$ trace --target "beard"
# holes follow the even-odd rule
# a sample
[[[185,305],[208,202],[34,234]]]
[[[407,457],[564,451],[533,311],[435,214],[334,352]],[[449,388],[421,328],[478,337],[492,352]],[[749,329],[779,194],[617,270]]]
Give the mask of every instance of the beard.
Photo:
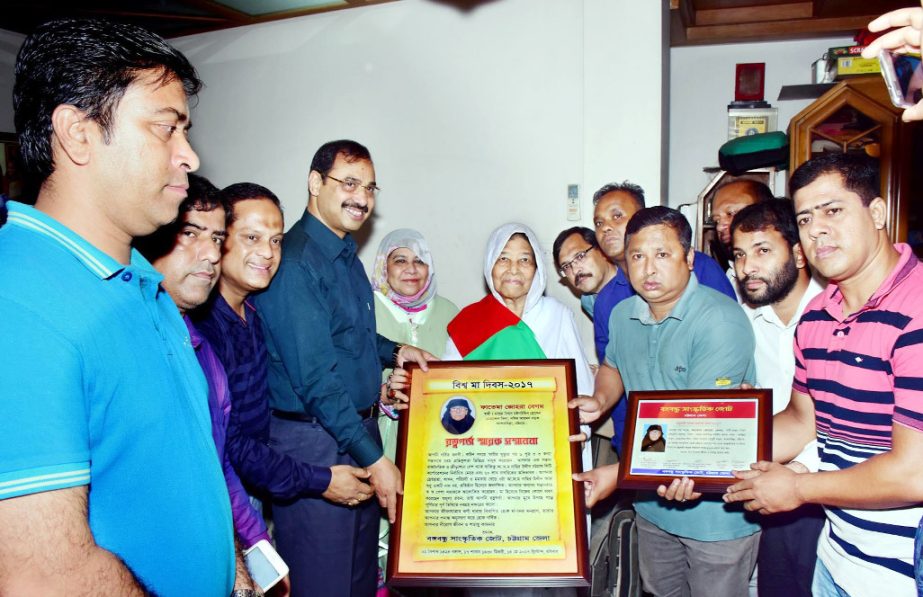
[[[740,289],[749,304],[756,307],[765,306],[778,302],[789,294],[797,282],[799,273],[793,256],[771,277],[748,276],[738,281]],[[747,280],[756,279],[763,281],[765,285],[761,290],[751,291],[746,288]]]

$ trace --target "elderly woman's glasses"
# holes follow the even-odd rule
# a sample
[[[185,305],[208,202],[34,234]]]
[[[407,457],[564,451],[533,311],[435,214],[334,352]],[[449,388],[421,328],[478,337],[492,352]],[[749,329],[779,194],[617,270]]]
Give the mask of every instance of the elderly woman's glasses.
[[[381,189],[377,186],[373,184],[369,185],[362,185],[360,180],[352,178],[347,178],[342,180],[334,177],[328,174],[327,177],[339,183],[342,190],[349,194],[356,194],[360,188],[365,190],[370,195],[373,197],[377,196]]]
[[[561,264],[558,271],[562,277],[566,276],[573,266],[582,262],[593,249],[597,248],[592,246],[583,251],[579,252],[569,261]]]

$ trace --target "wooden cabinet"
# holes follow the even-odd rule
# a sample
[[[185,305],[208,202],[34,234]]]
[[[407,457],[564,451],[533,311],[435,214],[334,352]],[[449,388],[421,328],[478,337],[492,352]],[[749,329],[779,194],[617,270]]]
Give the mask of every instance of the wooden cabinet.
[[[918,166],[923,159],[920,123],[902,123],[900,116],[902,111],[891,104],[882,78],[878,74],[843,80],[794,117],[789,125],[791,171],[811,158],[830,151],[863,152],[879,160],[881,169],[881,196],[888,201],[889,209],[888,231],[893,241],[911,242],[920,256],[923,243],[923,226],[920,213],[923,209],[923,177]]]

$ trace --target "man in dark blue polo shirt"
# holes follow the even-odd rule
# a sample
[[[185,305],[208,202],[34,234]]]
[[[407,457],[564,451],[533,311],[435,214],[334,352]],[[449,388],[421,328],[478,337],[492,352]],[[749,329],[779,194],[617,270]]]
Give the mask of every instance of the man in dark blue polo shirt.
[[[309,201],[305,214],[285,236],[282,263],[269,289],[256,298],[269,354],[270,404],[274,412],[270,428],[271,442],[291,457],[323,466],[349,464],[367,468],[380,505],[387,508],[390,521],[394,521],[397,494],[402,492],[400,471],[383,453],[373,408],[377,401],[382,369],[411,359],[423,365],[431,355],[413,347],[399,345],[376,334],[372,289],[356,253],[357,247],[350,233],[359,230],[373,210],[377,191],[374,168],[367,148],[353,141],[343,140],[325,143],[313,157],[308,183]],[[379,511],[371,500],[339,506],[313,497],[274,504],[274,517],[279,552],[291,568],[292,597],[303,595],[369,596],[374,593],[377,577],[377,550]]]

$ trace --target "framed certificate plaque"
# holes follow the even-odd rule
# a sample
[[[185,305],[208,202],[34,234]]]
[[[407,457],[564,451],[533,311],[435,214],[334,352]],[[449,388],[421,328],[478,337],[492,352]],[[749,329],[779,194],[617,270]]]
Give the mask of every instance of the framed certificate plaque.
[[[759,460],[771,460],[772,410],[772,391],[768,389],[738,390],[639,391],[630,393],[618,483],[622,488],[653,489],[678,477],[690,477],[695,483],[695,489],[704,492],[724,492],[725,488],[737,481],[731,471],[749,469],[750,464]]]
[[[427,373],[410,364],[411,382],[409,409],[401,411],[396,462],[404,477],[404,496],[399,498],[397,517],[390,534],[388,578],[392,585],[445,586],[588,586],[590,577],[583,486],[572,480],[572,473],[582,471],[579,443],[570,443],[569,436],[578,432],[576,411],[567,408],[567,401],[577,394],[573,360],[537,360],[533,361],[467,361],[430,363]]]

